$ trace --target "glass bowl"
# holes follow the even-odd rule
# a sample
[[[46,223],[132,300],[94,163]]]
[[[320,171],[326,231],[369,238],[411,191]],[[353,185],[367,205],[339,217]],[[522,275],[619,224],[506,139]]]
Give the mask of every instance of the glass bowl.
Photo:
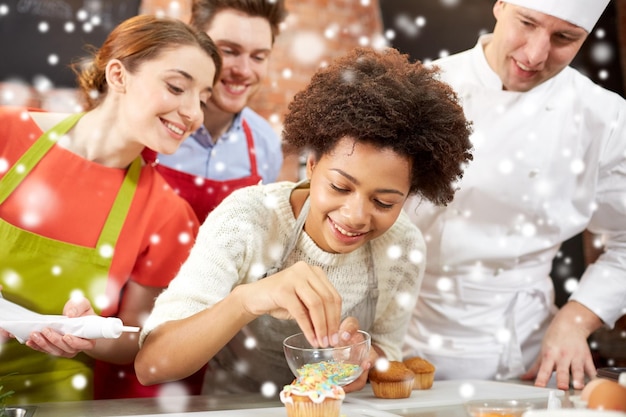
[[[346,385],[357,379],[363,372],[361,365],[368,357],[371,345],[371,337],[367,332],[359,330],[347,344],[325,348],[315,348],[308,343],[303,333],[295,334],[286,338],[283,342],[284,355],[291,371],[297,377],[308,372],[321,372],[340,386]]]
[[[525,412],[534,408],[533,404],[529,402],[514,400],[473,400],[465,403],[465,409],[469,417],[521,417]]]

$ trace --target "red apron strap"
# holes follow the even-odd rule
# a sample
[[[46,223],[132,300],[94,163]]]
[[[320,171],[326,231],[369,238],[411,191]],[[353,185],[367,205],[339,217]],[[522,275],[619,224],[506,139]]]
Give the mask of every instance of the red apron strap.
[[[255,177],[259,176],[257,166],[256,152],[255,151],[253,136],[250,128],[245,119],[242,122],[243,127],[248,147],[248,154],[250,162],[251,168],[251,176],[255,176]]]

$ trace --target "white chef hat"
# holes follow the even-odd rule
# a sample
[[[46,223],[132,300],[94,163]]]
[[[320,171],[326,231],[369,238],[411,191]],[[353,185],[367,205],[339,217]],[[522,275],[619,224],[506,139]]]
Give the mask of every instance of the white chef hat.
[[[583,28],[590,33],[597,21],[608,4],[610,0],[504,0],[505,2],[541,12],[561,19]]]

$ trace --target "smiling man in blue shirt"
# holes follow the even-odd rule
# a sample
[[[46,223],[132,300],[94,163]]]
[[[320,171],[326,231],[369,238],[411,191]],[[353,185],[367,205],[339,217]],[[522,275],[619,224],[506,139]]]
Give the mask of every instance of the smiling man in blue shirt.
[[[201,222],[230,192],[245,186],[276,181],[282,165],[283,158],[280,138],[267,121],[248,106],[249,100],[260,88],[268,72],[269,60],[275,38],[279,33],[279,24],[287,17],[283,0],[193,0],[191,25],[204,31],[214,40],[221,52],[223,60],[223,68],[210,100],[204,107],[204,125],[184,142],[174,155],[157,155],[157,168],[179,195],[189,202]],[[146,156],[150,161],[156,157],[147,151]]]

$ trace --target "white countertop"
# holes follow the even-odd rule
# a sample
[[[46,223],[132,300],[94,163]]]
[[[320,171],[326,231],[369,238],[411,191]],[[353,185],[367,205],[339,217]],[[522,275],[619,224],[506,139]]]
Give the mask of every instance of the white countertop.
[[[414,391],[409,399],[397,400],[385,400],[374,397],[369,386],[356,393],[348,393],[342,407],[342,417],[468,417],[462,405],[466,399],[509,399],[528,400],[540,408],[546,408],[549,392],[555,389],[537,388],[527,383],[520,383],[485,381],[436,381],[430,390]],[[247,394],[217,397],[199,396],[65,402],[34,404],[35,410],[33,417],[108,417],[113,416],[180,417],[286,417],[285,407],[278,400],[265,398],[260,395]],[[571,408],[569,392],[557,391],[564,408]]]

